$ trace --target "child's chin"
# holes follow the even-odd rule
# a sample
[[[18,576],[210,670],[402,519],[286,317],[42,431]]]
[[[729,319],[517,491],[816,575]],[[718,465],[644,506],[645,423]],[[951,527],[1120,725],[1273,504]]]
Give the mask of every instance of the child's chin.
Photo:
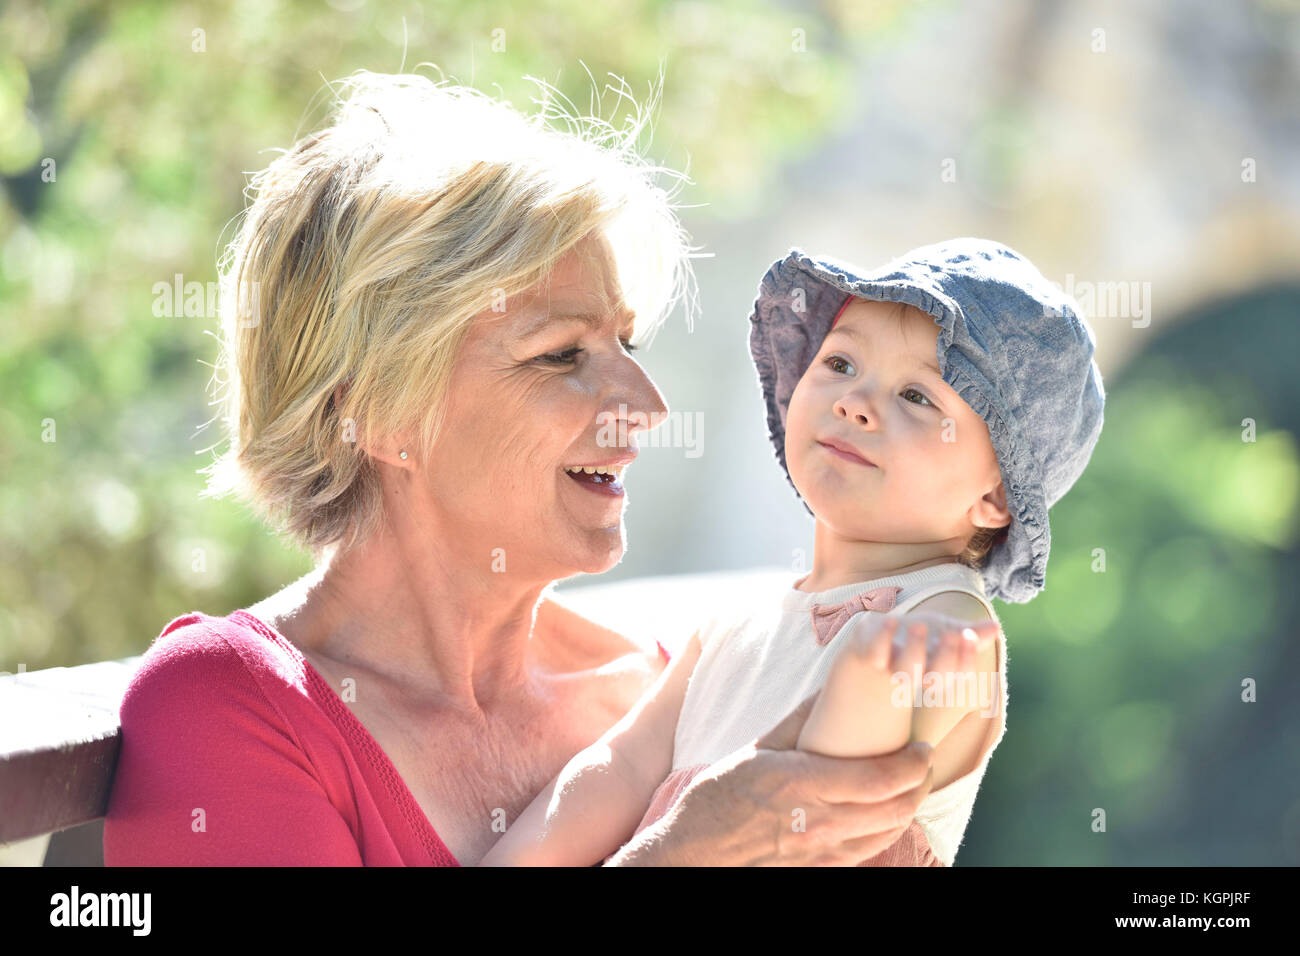
[[[852,501],[840,500],[831,501],[823,500],[810,500],[805,498],[811,511],[816,519],[838,533],[851,537],[860,537],[864,529],[864,516],[860,497]]]

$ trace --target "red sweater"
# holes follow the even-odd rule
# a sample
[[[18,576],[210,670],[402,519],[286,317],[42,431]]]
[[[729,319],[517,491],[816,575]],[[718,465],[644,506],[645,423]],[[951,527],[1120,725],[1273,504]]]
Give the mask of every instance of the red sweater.
[[[121,703],[122,744],[104,829],[105,866],[230,865],[458,865],[384,752],[343,701],[289,641],[241,609],[224,618],[194,612],[171,621],[147,651]]]

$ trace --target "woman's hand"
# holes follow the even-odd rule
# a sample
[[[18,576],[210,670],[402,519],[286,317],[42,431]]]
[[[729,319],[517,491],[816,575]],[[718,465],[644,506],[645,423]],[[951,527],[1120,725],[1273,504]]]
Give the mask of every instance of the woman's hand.
[[[765,736],[701,772],[669,813],[608,859],[607,865],[724,865],[855,866],[887,849],[903,834],[931,787],[930,752],[909,747],[882,757],[836,758],[795,750],[795,743],[816,699],[814,693]]]

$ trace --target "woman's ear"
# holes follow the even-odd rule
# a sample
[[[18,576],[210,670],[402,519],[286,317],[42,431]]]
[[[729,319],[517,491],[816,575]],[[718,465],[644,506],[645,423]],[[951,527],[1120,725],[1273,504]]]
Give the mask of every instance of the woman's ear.
[[[996,487],[991,491],[987,493],[973,506],[970,517],[973,525],[977,527],[988,528],[995,528],[1004,527],[1010,524],[1013,518],[1007,507],[1004,484],[1000,480]]]
[[[406,436],[386,434],[372,442],[367,442],[361,447],[373,459],[399,469],[413,471],[417,463],[415,458],[413,444]]]
[[[399,436],[387,436],[383,439],[375,442],[363,441],[358,431],[356,422],[341,415],[342,404],[351,386],[351,378],[336,387],[332,395],[335,410],[340,416],[339,426],[341,440],[353,442],[370,457],[395,467],[404,469],[413,467],[415,462],[407,441]]]

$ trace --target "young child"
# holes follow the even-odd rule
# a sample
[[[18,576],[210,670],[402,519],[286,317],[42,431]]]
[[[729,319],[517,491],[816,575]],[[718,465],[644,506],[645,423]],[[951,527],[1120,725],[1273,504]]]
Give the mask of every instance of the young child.
[[[814,692],[820,692],[798,739],[798,748],[834,756],[872,756],[924,739],[934,747],[932,791],[916,812],[920,853],[870,861],[952,866],[989,758],[1005,731],[1007,652],[989,599],[1026,603],[1043,587],[1050,542],[1048,512],[1083,472],[1102,428],[1104,389],[1093,355],[1096,340],[1076,305],[1017,252],[993,241],[967,238],[919,248],[872,272],[794,250],[767,271],[751,319],[751,343],[778,461],[816,522],[813,570],[736,620],[714,618],[697,632],[633,710],[569,764],[517,819],[480,865],[580,865],[597,863],[673,808],[699,772],[760,737]],[[972,624],[958,635],[951,620]]]

